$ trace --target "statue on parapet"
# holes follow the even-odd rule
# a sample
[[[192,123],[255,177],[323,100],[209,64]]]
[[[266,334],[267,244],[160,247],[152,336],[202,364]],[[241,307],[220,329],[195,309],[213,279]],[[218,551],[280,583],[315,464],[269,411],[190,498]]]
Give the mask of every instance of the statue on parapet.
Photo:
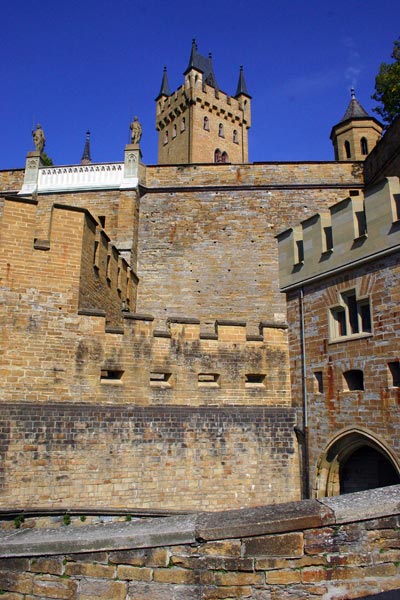
[[[40,124],[38,124],[36,128],[32,133],[34,143],[37,153],[38,151],[41,155],[43,152],[46,140],[45,137],[44,132]]]
[[[131,144],[139,144],[142,134],[142,127],[139,121],[137,116],[135,116],[133,122],[132,121],[130,125],[131,135]]]

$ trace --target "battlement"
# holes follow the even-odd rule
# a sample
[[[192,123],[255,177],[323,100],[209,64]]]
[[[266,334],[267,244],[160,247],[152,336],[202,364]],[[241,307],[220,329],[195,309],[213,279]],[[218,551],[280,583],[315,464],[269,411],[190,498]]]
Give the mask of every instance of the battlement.
[[[286,290],[309,281],[347,269],[360,263],[392,252],[399,249],[400,239],[400,186],[398,177],[388,177],[382,182],[366,190],[364,195],[353,195],[332,206],[329,210],[314,215],[293,228],[285,231],[277,236],[279,248],[280,266],[280,281],[281,289]]]
[[[138,279],[127,262],[119,253],[108,237],[89,212],[85,209],[49,202],[46,198],[30,199],[9,196],[4,198],[2,204],[1,224],[3,232],[2,243],[8,255],[8,263],[0,265],[6,274],[4,291],[10,295],[10,300],[16,294],[21,294],[26,298],[33,294],[40,298],[44,308],[72,312],[82,309],[102,309],[107,317],[107,322],[121,322],[121,306],[134,309]]]

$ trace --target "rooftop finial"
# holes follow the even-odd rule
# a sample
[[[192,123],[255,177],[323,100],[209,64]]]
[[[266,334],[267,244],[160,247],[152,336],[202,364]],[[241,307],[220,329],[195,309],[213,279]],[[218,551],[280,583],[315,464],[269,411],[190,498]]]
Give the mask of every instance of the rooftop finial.
[[[90,132],[89,129],[86,133],[85,143],[81,161],[80,161],[82,165],[87,165],[92,163],[91,155],[90,150]]]
[[[351,88],[351,98],[352,100],[355,99],[355,90],[353,86]]]

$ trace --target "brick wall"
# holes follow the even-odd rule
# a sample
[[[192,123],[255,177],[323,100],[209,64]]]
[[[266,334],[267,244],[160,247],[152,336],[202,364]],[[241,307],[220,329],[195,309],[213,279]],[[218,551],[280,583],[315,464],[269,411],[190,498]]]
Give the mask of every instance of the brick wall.
[[[76,508],[87,506],[139,509],[219,509],[259,504],[267,499],[277,502],[299,498],[296,484],[298,472],[296,444],[293,433],[295,414],[291,409],[254,407],[141,407],[83,405],[19,403],[15,405],[2,405],[1,448],[4,477],[1,482],[0,504],[4,507],[53,507]]]
[[[13,191],[14,192],[20,190],[22,186],[24,177],[24,169],[16,169],[12,170],[0,170],[0,191],[4,193]]]
[[[389,488],[366,494],[356,494],[324,501],[307,501],[259,509],[175,517],[89,527],[78,521],[80,527],[64,526],[57,530],[35,530],[3,531],[0,540],[0,586],[5,600],[63,599],[164,600],[230,600],[234,598],[252,598],[258,600],[297,600],[301,598],[344,599],[373,597],[375,593],[400,589],[398,488]]]

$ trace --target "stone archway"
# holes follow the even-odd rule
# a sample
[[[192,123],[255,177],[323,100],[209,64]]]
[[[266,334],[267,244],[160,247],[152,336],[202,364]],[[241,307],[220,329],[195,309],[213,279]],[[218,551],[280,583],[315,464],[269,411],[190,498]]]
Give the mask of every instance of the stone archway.
[[[379,440],[370,432],[366,430],[353,429],[341,432],[330,442],[318,463],[314,496],[318,498],[326,496],[338,495],[400,483],[400,466],[397,459],[384,443]]]

